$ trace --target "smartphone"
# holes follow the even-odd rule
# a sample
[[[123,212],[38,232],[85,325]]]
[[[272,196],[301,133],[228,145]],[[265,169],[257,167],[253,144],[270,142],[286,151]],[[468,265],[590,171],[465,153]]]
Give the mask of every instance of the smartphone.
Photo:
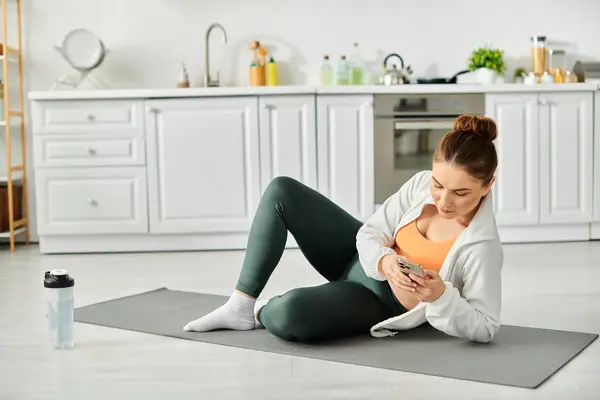
[[[422,278],[426,276],[423,267],[419,264],[413,263],[409,261],[402,257],[397,257],[397,263],[403,273],[404,273],[408,276],[409,273],[411,273]]]

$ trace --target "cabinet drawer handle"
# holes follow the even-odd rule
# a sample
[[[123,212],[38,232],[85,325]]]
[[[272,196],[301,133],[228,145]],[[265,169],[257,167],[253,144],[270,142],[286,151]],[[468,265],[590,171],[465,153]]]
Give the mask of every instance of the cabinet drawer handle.
[[[95,199],[89,198],[88,197],[87,201],[90,206],[97,206],[98,204],[98,203]]]
[[[93,148],[89,148],[88,151],[88,152],[91,156],[95,156],[97,154],[97,150]]]
[[[159,110],[153,107],[147,106],[146,109],[147,112],[150,113],[157,113],[158,111]]]
[[[91,114],[87,113],[84,116],[85,119],[91,122],[92,121],[96,118]]]
[[[547,100],[541,99],[538,102],[539,105],[547,105],[549,104]]]

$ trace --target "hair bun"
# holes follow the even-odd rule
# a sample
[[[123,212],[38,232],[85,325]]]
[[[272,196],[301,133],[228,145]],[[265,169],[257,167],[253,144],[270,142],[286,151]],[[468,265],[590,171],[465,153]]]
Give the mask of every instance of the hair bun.
[[[497,137],[497,126],[494,120],[488,117],[482,117],[471,115],[461,115],[454,121],[453,130],[456,131],[471,132],[481,136],[487,140],[492,141]]]

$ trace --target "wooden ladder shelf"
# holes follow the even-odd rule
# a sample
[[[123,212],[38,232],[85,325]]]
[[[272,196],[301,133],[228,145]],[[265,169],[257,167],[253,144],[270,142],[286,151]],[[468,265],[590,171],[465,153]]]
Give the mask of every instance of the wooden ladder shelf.
[[[17,36],[18,42],[16,48],[8,45],[7,22],[7,0],[1,0],[1,24],[2,36],[1,40],[2,50],[0,56],[3,72],[2,82],[3,86],[2,95],[4,109],[3,114],[3,119],[0,123],[0,127],[4,127],[4,135],[6,175],[0,177],[0,187],[6,187],[6,209],[0,210],[0,214],[8,215],[8,227],[0,231],[0,238],[8,238],[10,243],[10,251],[14,252],[17,235],[24,234],[24,242],[29,245],[29,222],[27,184],[26,151],[26,142],[24,114],[23,73],[21,10],[21,0],[16,0]],[[21,164],[13,166],[13,158],[11,141],[12,139],[13,127],[18,125],[14,122],[18,122],[21,144]],[[13,108],[10,95],[11,79],[14,79],[15,69],[11,68],[16,64],[18,71],[18,78],[19,92],[18,109]],[[14,198],[15,186],[21,186],[22,199],[17,199],[22,202],[22,216],[15,215],[15,209]],[[14,177],[15,173],[19,173],[20,177]],[[16,3],[12,0],[11,5]]]

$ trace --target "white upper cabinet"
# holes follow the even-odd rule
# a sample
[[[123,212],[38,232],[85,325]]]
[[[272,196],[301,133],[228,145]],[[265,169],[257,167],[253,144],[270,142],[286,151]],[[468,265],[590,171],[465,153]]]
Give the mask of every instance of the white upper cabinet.
[[[229,98],[214,98],[159,100],[148,101],[146,113],[150,231],[154,233],[203,233],[248,232],[260,197],[259,137],[258,124],[258,101],[256,97],[233,97]]]
[[[498,126],[498,136],[495,142],[498,154],[499,162],[493,191],[496,216],[499,225],[518,225],[537,224],[539,220],[539,136],[537,106],[538,94],[526,93],[521,94],[490,94],[486,96],[486,114],[494,119]]]
[[[265,190],[270,181],[277,176],[288,176],[302,182],[312,188],[316,189],[317,180],[315,95],[287,95],[285,96],[263,96],[259,98],[260,151],[261,193]]]
[[[582,223],[591,222],[593,210],[593,94],[586,92],[539,93],[540,155],[540,219],[542,223]]]
[[[322,95],[317,97],[317,123],[318,185],[319,191],[357,218],[364,221],[371,216],[374,210],[374,130],[373,95]]]

